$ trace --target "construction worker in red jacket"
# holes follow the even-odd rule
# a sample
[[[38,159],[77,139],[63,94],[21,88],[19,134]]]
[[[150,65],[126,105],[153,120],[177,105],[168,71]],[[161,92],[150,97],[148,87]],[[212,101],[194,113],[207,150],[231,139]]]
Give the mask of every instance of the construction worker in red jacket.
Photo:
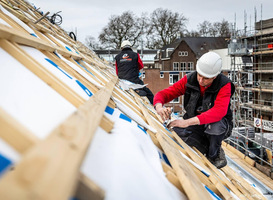
[[[164,104],[169,102],[178,97],[184,94],[184,100],[183,105],[186,112],[182,119],[173,120],[169,125],[189,146],[194,146],[201,152],[218,168],[224,167],[227,163],[223,149],[221,147],[222,140],[230,136],[233,127],[232,118],[232,112],[230,108],[230,100],[235,90],[234,85],[231,80],[221,73],[222,65],[222,61],[220,56],[213,52],[209,52],[201,56],[196,65],[196,71],[188,74],[168,88],[157,93],[154,98],[154,105],[157,112],[164,121],[170,118],[171,108],[165,108]]]
[[[133,52],[131,48],[131,43],[127,40],[126,40],[122,42],[121,47],[122,51],[115,57],[116,63],[116,73],[120,79],[124,79],[136,84],[139,84],[144,85],[143,81],[139,78],[139,71],[144,67],[141,59],[138,53]],[[144,87],[141,89],[134,90],[141,96],[147,96],[147,97],[152,105],[154,96],[150,89],[146,87]]]

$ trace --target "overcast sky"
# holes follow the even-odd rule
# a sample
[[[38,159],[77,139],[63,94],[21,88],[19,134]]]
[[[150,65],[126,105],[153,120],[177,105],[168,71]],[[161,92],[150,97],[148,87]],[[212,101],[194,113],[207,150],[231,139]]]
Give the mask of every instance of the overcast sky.
[[[45,14],[48,10],[51,14],[60,10],[63,18],[63,22],[61,27],[67,31],[75,31],[77,29],[78,40],[84,43],[86,37],[91,35],[97,39],[98,36],[102,30],[107,24],[111,15],[119,15],[125,11],[131,11],[139,17],[143,11],[149,14],[157,8],[169,9],[174,12],[182,13],[188,19],[187,28],[189,30],[197,30],[197,25],[205,20],[212,22],[218,22],[224,19],[230,22],[234,23],[236,18],[236,27],[243,30],[244,22],[244,10],[247,14],[247,26],[253,28],[255,18],[254,9],[256,6],[257,14],[257,20],[273,18],[273,14],[272,10],[273,6],[273,0],[204,0],[156,0],[152,1],[144,0],[131,1],[119,0],[107,0],[109,1],[97,0],[93,1],[89,0],[28,0],[28,1],[41,9]]]

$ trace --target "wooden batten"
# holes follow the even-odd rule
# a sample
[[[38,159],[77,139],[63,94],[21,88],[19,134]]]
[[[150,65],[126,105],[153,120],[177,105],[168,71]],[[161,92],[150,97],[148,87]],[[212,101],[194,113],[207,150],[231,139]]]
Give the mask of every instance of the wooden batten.
[[[107,133],[110,133],[114,126],[114,122],[109,119],[105,116],[103,116],[100,122],[100,125],[99,126],[104,129]]]
[[[38,143],[39,139],[22,125],[18,122],[11,116],[7,113],[0,107],[0,125],[1,123],[0,130],[0,137],[6,141],[9,144],[17,151],[21,153],[22,153],[26,152],[29,148],[29,147],[33,146]]]
[[[181,187],[181,182],[180,184],[179,180],[175,174],[169,171],[166,173],[166,175],[167,179],[179,190],[184,194],[186,194],[182,186]]]
[[[84,103],[84,101],[79,95],[74,92],[63,83],[61,81],[48,71],[39,63],[20,48],[21,47],[14,43],[13,44],[5,40],[1,39],[0,40],[0,46],[17,60],[49,85],[59,93],[66,99],[75,106],[78,107]]]
[[[22,125],[5,112],[4,110],[0,108],[0,137],[16,150],[18,153],[23,154],[36,145],[41,141],[33,134]],[[92,199],[104,199],[104,191],[86,176],[80,173],[78,183],[77,189],[75,195],[76,197],[80,197],[81,200],[88,199],[92,197]],[[113,127],[113,122],[108,119],[103,115],[100,125],[106,132],[110,132]]]
[[[70,52],[67,50],[66,49],[55,46],[54,47],[50,45],[47,41],[44,41],[38,38],[32,36],[27,33],[27,34],[23,31],[17,30],[19,31],[14,32],[14,29],[11,28],[4,25],[0,24],[0,38],[9,40],[9,41],[24,45],[33,47],[38,49],[47,51],[52,52],[56,51],[65,57],[72,57],[76,59],[81,59],[81,58],[78,54],[71,52]]]
[[[171,164],[176,172],[178,178],[188,198],[196,200],[200,199],[211,199],[211,198],[196,175],[192,170],[187,164],[186,162],[180,154],[178,150],[171,145],[162,133],[157,133],[156,135],[158,140],[167,156]]]
[[[105,191],[101,189],[98,185],[91,180],[89,178],[82,174],[80,174],[79,179],[79,183],[76,190],[74,197],[81,200],[91,200],[89,199],[96,200],[101,200],[105,199]]]
[[[35,199],[68,199],[73,193],[75,189],[79,168],[87,149],[100,122],[104,112],[104,110],[108,102],[117,79],[109,82],[109,84],[95,94],[63,123],[58,127],[43,141],[38,145],[33,147],[25,154],[20,162],[12,173],[7,173],[0,181],[0,199],[28,199],[32,197]]]
[[[221,182],[212,182],[217,185],[216,186],[217,188],[220,184],[220,183],[227,187],[228,188],[236,195],[241,199],[247,199],[227,178],[207,159],[204,155],[195,148],[194,148],[197,153],[199,154],[202,159],[202,160],[211,170],[211,171],[215,173],[215,175],[219,177],[219,178],[213,180],[218,180]],[[223,190],[222,190],[223,192],[225,191]],[[228,195],[227,192],[226,195]]]

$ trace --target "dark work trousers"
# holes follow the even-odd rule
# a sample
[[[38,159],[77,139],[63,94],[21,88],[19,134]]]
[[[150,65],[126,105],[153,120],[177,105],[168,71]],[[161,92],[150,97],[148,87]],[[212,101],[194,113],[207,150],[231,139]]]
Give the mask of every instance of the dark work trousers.
[[[144,88],[137,89],[135,90],[136,92],[137,93],[141,96],[146,96],[149,100],[152,105],[153,105],[153,100],[154,96],[150,89],[145,86]],[[139,83],[138,84],[144,85],[144,82],[143,81],[139,79]]]
[[[217,156],[217,154],[221,146],[222,140],[229,136],[232,130],[232,128],[231,123],[230,125],[224,117],[223,119],[218,122],[213,123],[205,125],[196,125],[185,128],[174,127],[173,129],[178,135],[185,143],[192,147],[196,147],[201,153],[206,154],[206,158],[207,157],[214,160]]]

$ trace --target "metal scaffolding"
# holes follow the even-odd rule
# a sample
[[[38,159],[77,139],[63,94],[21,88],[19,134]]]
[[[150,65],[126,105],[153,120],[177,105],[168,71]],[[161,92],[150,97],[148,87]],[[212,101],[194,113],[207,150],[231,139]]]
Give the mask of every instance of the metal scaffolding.
[[[236,30],[235,25],[231,28],[233,29],[228,48],[228,53],[231,59],[231,69],[230,76],[236,87],[236,91],[232,100],[232,104],[234,124],[233,135],[237,138],[244,138],[247,145],[249,141],[256,143],[262,147],[260,151],[259,159],[261,165],[268,164],[273,170],[272,157],[269,163],[262,158],[264,158],[265,150],[272,152],[273,142],[269,143],[271,145],[264,145],[265,140],[264,135],[265,132],[272,133],[273,138],[273,130],[264,129],[262,123],[267,120],[273,124],[273,45],[273,19],[263,20],[256,22],[256,12],[255,14],[255,31],[251,30],[247,31],[246,26],[243,32]],[[248,132],[248,128],[252,128],[256,131],[255,135],[259,135],[259,139],[249,137]],[[255,124],[255,119],[259,119],[261,124],[259,130]],[[247,130],[242,135],[238,130],[243,127]]]

